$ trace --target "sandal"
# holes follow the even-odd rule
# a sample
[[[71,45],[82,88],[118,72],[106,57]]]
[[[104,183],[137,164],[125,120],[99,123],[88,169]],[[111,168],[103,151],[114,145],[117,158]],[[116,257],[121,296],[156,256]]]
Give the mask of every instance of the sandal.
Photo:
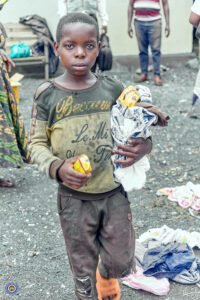
[[[15,187],[15,183],[10,180],[8,180],[0,179],[0,188],[10,188]]]

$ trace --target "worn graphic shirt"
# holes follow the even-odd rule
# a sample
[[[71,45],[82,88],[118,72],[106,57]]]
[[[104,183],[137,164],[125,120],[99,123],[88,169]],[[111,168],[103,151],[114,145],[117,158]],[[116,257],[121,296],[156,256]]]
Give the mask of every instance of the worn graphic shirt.
[[[52,82],[45,91],[40,94],[34,101],[32,116],[31,139],[30,148],[33,161],[39,165],[39,168],[49,174],[49,170],[51,163],[58,159],[63,160],[82,154],[86,154],[89,158],[92,164],[93,170],[91,178],[86,186],[78,191],[89,193],[103,193],[114,189],[120,185],[114,181],[113,172],[113,168],[110,157],[113,146],[113,141],[111,135],[110,119],[112,106],[122,91],[123,87],[122,84],[111,78],[107,77],[99,77],[96,83],[91,87],[87,89],[79,91],[74,91],[63,88]]]

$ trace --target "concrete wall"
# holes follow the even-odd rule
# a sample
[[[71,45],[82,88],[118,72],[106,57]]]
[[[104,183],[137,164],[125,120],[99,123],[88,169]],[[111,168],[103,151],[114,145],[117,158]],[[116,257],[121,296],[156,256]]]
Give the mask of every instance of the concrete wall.
[[[192,0],[169,0],[170,12],[171,34],[169,38],[165,38],[163,34],[162,45],[162,52],[165,54],[188,53],[192,51],[192,27],[189,23],[188,20],[192,3]],[[127,34],[127,12],[128,0],[107,0],[110,19],[109,33],[111,38],[112,46],[115,54],[120,55],[137,54],[138,52],[137,44],[135,36],[131,40]],[[163,17],[163,32],[164,34],[164,24],[165,26],[164,15]]]
[[[188,19],[190,12],[190,8],[192,4],[192,0],[169,0],[170,10],[171,35],[167,40],[163,34],[162,50],[163,54],[189,53],[192,49],[192,26],[189,24]],[[127,12],[128,0],[107,0],[107,3],[110,21],[109,22],[109,34],[114,55],[136,55],[138,52],[135,36],[131,40],[127,34]],[[9,0],[8,2],[0,13],[0,19],[2,23],[9,22],[17,22],[21,16],[24,16],[30,14],[38,14],[46,19],[53,34],[55,34],[56,25],[58,21],[57,8],[57,0],[36,0],[32,1],[26,0]],[[164,16],[163,18],[163,32],[164,30]]]

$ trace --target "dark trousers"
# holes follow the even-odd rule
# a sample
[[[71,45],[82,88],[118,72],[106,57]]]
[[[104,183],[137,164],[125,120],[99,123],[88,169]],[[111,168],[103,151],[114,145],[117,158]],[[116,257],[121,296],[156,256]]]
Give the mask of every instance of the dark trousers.
[[[149,55],[148,52],[149,47],[151,47],[152,56],[152,60],[154,72],[154,75],[160,75],[160,70],[161,48],[161,20],[151,21],[141,21],[135,20],[134,25],[135,23],[135,30],[137,38],[139,50],[140,67],[143,74],[147,74],[148,72]]]
[[[99,262],[99,269],[102,276],[106,278],[119,278],[129,274],[134,266],[134,244],[135,238],[132,226],[132,219],[131,215],[130,204],[126,196],[119,192],[109,197],[99,200],[82,200],[75,198],[71,194],[58,192],[58,212],[60,217],[60,221],[64,236],[69,261],[75,284],[75,293],[78,300],[88,299],[93,300],[97,300],[96,283],[96,270]]]

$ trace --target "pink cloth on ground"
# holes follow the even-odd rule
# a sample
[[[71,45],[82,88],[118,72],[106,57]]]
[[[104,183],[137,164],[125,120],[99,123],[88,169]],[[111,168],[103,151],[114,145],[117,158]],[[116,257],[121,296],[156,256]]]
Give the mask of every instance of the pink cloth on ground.
[[[192,207],[195,210],[200,211],[200,184],[194,184],[191,182],[189,182],[185,185],[179,186],[172,188],[174,187],[168,187],[160,189],[157,192],[157,196],[161,196],[163,195],[167,196],[169,200],[173,201],[178,203],[181,207],[186,208]]]
[[[170,284],[168,279],[166,278],[158,279],[154,277],[150,276],[148,277],[143,274],[143,269],[137,265],[136,269],[137,273],[132,273],[129,275],[125,277],[121,278],[122,284],[123,284],[130,287],[134,289],[138,289],[146,291],[159,296],[166,295],[167,295],[170,289]]]

